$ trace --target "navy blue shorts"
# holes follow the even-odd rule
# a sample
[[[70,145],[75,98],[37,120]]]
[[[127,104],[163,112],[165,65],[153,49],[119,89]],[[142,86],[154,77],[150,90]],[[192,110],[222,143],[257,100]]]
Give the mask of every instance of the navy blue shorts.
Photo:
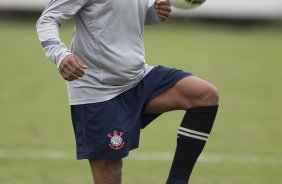
[[[191,73],[187,73],[183,71],[161,66],[153,68],[148,75],[133,88],[126,91],[114,98],[108,101],[96,103],[79,105],[72,105],[71,110],[72,120],[75,134],[77,151],[77,159],[116,159],[126,157],[130,150],[137,148],[139,145],[140,129],[143,128],[161,114],[144,114],[144,109],[150,100],[172,86],[178,81],[183,78],[191,75]]]

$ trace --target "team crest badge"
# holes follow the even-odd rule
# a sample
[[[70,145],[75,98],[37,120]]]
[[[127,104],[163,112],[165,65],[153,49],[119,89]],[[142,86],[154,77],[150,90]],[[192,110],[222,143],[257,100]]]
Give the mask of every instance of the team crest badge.
[[[122,138],[122,136],[125,134],[122,132],[114,131],[113,134],[109,133],[108,136],[110,139],[109,147],[114,150],[118,150],[117,151],[124,147],[124,143],[125,144]]]

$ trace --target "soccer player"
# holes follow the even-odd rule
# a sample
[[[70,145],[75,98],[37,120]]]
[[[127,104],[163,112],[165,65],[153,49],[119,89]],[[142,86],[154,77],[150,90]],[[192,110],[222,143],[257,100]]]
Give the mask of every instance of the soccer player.
[[[156,1],[150,6],[148,0],[51,0],[37,22],[37,31],[44,50],[49,59],[56,65],[60,73],[67,83],[71,113],[77,148],[77,159],[88,159],[90,164],[95,184],[120,184],[122,179],[122,159],[128,155],[130,150],[137,148],[139,143],[140,129],[147,125],[162,113],[174,110],[184,110],[186,113],[180,125],[177,137],[177,147],[168,178],[166,184],[187,184],[194,165],[204,146],[211,131],[218,107],[218,93],[215,87],[207,82],[187,72],[181,70],[160,66],[153,67],[145,63],[143,36],[144,25],[158,23],[167,19],[171,11],[170,4],[165,1]],[[75,28],[70,49],[65,46],[60,40],[59,33],[59,27],[73,17],[75,21]]]

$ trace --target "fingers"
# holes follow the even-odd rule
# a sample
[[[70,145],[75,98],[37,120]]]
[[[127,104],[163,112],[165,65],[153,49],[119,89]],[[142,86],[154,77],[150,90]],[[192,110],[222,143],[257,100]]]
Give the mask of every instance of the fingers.
[[[87,67],[77,56],[73,55],[68,55],[62,62],[60,65],[59,70],[59,71],[64,79],[68,81],[70,81],[78,79],[84,75],[85,75],[85,70]]]
[[[169,16],[169,12],[168,12],[164,10],[157,10],[159,9],[156,10],[161,21],[166,21]]]
[[[168,1],[161,0],[157,0],[157,2],[156,0],[154,4],[155,8],[155,9],[161,21],[166,21],[169,16],[170,12],[171,12],[170,3],[166,2]]]

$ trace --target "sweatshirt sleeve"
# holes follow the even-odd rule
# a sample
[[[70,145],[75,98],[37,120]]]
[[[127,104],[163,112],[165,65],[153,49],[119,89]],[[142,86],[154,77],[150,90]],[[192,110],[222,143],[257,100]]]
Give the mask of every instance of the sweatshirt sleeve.
[[[150,24],[156,24],[160,22],[160,20],[155,10],[154,5],[150,5],[152,6],[148,6],[146,19],[145,24],[149,25]]]
[[[59,68],[60,64],[65,57],[71,53],[69,49],[61,41],[59,35],[59,27],[65,22],[73,17],[81,8],[87,4],[91,0],[51,0],[45,9],[37,22],[36,27],[37,32],[44,51],[47,57]]]

